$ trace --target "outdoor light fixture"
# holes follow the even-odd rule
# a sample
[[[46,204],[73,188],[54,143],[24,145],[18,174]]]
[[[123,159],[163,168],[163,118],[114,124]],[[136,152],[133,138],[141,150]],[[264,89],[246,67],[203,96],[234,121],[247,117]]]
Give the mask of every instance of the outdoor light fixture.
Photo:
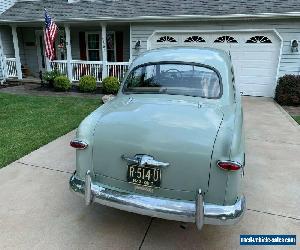
[[[299,44],[298,40],[291,40],[291,51],[294,52],[298,52],[298,48]]]
[[[141,46],[141,41],[139,40],[137,40],[135,45],[135,49],[139,49]]]

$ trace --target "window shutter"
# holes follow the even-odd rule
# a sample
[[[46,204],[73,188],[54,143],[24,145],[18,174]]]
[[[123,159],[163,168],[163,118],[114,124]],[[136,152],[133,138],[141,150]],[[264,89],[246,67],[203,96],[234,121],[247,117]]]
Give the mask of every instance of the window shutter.
[[[116,33],[115,31],[116,39],[116,61],[118,62],[122,62],[123,60],[123,32],[119,31],[117,31]]]
[[[86,50],[85,32],[79,32],[79,39],[80,55],[80,60],[85,60],[87,59]]]

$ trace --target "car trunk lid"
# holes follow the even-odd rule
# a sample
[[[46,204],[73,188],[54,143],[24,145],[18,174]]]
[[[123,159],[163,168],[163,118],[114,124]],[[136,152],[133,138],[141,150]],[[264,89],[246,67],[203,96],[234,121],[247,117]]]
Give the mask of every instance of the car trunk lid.
[[[125,182],[127,181],[127,162],[120,156],[124,155],[132,158],[137,154],[143,154],[153,156],[155,160],[163,162],[170,163],[168,167],[161,168],[161,188],[183,191],[191,191],[200,188],[207,191],[209,178],[211,156],[216,135],[223,116],[222,112],[214,105],[205,105],[199,106],[198,102],[190,102],[152,100],[148,101],[136,99],[130,102],[120,101],[114,104],[114,107],[102,117],[95,129],[95,137],[93,153],[93,166],[95,174],[108,177]]]

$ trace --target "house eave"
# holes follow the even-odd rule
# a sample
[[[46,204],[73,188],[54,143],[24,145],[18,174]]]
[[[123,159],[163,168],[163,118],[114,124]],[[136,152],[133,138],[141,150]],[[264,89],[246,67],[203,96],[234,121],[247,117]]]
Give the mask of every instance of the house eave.
[[[139,22],[162,21],[160,20],[167,21],[191,21],[220,20],[225,20],[248,19],[273,19],[296,18],[300,18],[300,12],[287,12],[285,13],[271,13],[249,14],[242,14],[220,15],[184,15],[162,16],[148,16],[126,17],[102,17],[80,18],[55,18],[55,22],[68,23],[91,22],[97,21],[101,22],[105,22],[109,21],[114,22]],[[44,22],[44,18],[35,19],[19,20],[1,19],[0,15],[0,23],[4,24],[13,23],[17,24],[18,23],[37,23]]]

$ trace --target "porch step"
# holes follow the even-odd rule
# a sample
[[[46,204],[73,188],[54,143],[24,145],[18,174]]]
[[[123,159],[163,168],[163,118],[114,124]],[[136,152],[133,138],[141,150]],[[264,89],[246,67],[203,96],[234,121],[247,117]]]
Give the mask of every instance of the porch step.
[[[8,83],[17,84],[21,85],[25,83],[33,83],[40,84],[41,82],[42,81],[38,78],[30,77],[26,78],[22,78],[24,79],[20,80],[16,78],[9,78],[5,81]]]

